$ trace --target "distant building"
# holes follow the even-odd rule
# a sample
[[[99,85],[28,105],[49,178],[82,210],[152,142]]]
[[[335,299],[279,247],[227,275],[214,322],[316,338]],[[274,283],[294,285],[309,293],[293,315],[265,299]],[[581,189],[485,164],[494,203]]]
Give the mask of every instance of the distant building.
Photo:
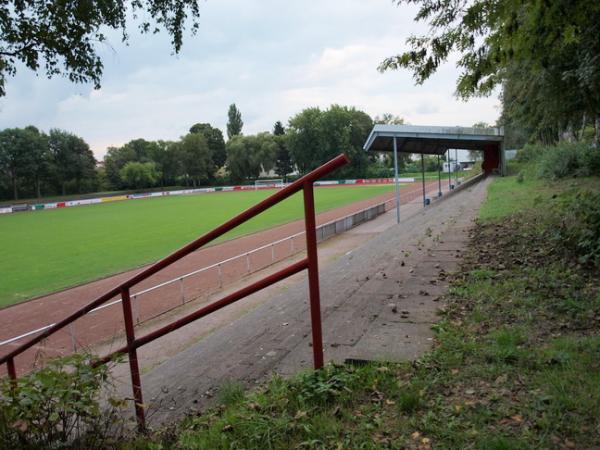
[[[443,172],[448,172],[448,171],[452,172],[461,170],[463,168],[462,167],[461,163],[458,163],[454,161],[450,161],[449,163],[444,161],[443,166]]]

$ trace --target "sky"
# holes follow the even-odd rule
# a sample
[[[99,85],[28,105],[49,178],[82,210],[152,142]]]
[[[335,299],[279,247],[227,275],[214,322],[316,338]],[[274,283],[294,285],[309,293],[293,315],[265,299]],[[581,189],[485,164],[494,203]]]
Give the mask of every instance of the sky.
[[[206,0],[201,3],[200,30],[195,36],[187,35],[181,53],[173,55],[168,34],[140,35],[132,27],[128,46],[120,42],[119,33],[110,33],[109,44],[99,48],[105,66],[101,90],[94,90],[91,85],[73,84],[61,77],[50,79],[24,69],[8,80],[6,97],[0,99],[0,128],[33,125],[46,131],[52,128],[66,129],[82,137],[89,143],[97,158],[101,159],[109,146],[119,146],[134,138],[174,140],[185,134],[194,123],[207,122],[225,131],[229,104],[236,103],[242,114],[245,135],[270,130],[278,119],[287,125],[288,119],[305,108],[315,106],[326,108],[332,104],[353,106],[375,116],[389,113],[400,116],[413,125],[469,126],[481,121],[494,124],[501,111],[497,95],[464,102],[453,95],[459,71],[450,61],[423,85],[416,86],[410,72],[404,70],[379,73],[376,68],[384,58],[406,50],[406,37],[427,31],[426,25],[413,22],[416,7],[396,4],[389,0]]]

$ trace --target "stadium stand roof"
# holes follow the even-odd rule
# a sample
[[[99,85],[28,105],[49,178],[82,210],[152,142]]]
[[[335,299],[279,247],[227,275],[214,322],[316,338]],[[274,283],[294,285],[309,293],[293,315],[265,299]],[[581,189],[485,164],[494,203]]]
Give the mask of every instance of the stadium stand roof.
[[[443,154],[449,149],[484,150],[484,146],[489,145],[501,146],[504,138],[504,128],[481,128],[459,127],[425,126],[376,124],[372,130],[363,147],[366,151],[393,152],[393,138],[396,138],[398,152],[437,155]]]

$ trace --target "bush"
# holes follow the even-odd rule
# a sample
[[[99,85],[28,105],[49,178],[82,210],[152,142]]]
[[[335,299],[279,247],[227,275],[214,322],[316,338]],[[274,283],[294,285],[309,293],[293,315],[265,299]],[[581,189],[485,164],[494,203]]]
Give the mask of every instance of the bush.
[[[570,176],[587,176],[600,174],[600,150],[593,147],[588,144],[578,143],[568,143],[564,142],[547,148],[538,156],[538,175],[543,178],[554,179],[562,178]]]
[[[130,161],[124,165],[119,174],[121,178],[129,188],[140,189],[149,187],[155,185],[159,178],[159,174],[155,162],[149,162],[143,163],[134,161]]]
[[[110,398],[101,399],[101,394],[106,394],[110,386],[109,379],[109,369],[105,364],[95,368],[91,366],[91,356],[76,354],[65,358],[50,361],[46,367],[20,378],[15,384],[9,380],[2,380],[0,387],[0,448],[41,449],[64,448],[84,449],[109,447],[123,433],[124,421],[118,414],[125,402]]]
[[[581,145],[564,143],[566,144],[559,144],[555,146],[547,147],[539,159],[538,166],[538,173],[540,177],[552,179],[563,178],[567,176],[576,174],[580,167],[580,155],[582,151]]]
[[[533,162],[539,160],[543,153],[544,153],[545,147],[541,145],[537,144],[526,144],[523,148],[518,151],[513,161],[520,163],[524,163]]]
[[[393,176],[393,169],[386,166],[384,162],[378,161],[367,166],[366,175],[367,178],[387,178]]]
[[[587,175],[600,176],[600,148],[596,148],[592,146],[588,146],[581,156],[581,166],[587,171],[582,175]]]
[[[574,195],[569,195],[566,200],[562,205],[559,214],[562,220],[557,233],[558,242],[567,247],[567,249],[576,255],[580,263],[592,265],[600,268],[600,194],[588,191],[579,191]]]

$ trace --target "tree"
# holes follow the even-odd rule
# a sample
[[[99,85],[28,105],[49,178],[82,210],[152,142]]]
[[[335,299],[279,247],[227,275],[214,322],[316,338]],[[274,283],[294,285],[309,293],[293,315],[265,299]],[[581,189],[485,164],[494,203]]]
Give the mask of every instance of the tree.
[[[49,133],[48,142],[50,166],[50,172],[62,195],[66,195],[67,191],[67,184],[72,184],[77,192],[81,192],[83,180],[89,181],[95,178],[96,173],[95,168],[96,161],[87,143],[81,138],[69,132],[57,129],[51,129]]]
[[[149,149],[148,158],[155,164],[156,170],[159,176],[161,186],[164,187],[170,183],[174,183],[177,177],[181,172],[181,166],[179,163],[175,149],[175,143],[173,142],[160,140],[154,143]]]
[[[295,164],[302,173],[308,172],[343,152],[349,157],[351,163],[337,172],[337,176],[366,176],[367,167],[370,163],[368,156],[362,147],[373,125],[372,119],[365,113],[352,107],[333,105],[328,109],[322,112],[319,108],[307,108],[289,120],[288,139],[289,151]]]
[[[195,133],[190,133],[182,138],[175,146],[175,151],[183,173],[186,178],[191,181],[193,187],[195,187],[201,183],[213,177],[215,169],[210,149],[205,138],[201,134]]]
[[[242,133],[243,122],[241,113],[236,107],[235,102],[229,106],[228,115],[227,131],[228,139],[232,139],[234,136],[241,135]]]
[[[381,116],[376,116],[374,120],[375,125],[376,124],[386,124],[401,125],[405,124],[405,119],[399,116],[396,116],[390,113],[385,113]]]
[[[120,174],[123,167],[129,162],[149,162],[151,159],[151,155],[157,155],[160,151],[156,142],[147,141],[140,138],[129,141],[121,147],[109,147],[107,153],[104,158],[106,174],[113,187],[117,189],[125,187]]]
[[[212,154],[213,162],[217,169],[224,166],[227,158],[225,143],[223,135],[220,129],[213,127],[207,123],[197,123],[190,128],[189,132],[202,134],[204,137]]]
[[[125,182],[128,187],[136,189],[145,188],[153,186],[160,177],[154,162],[145,162],[145,163],[134,161],[130,161],[124,165],[120,172],[121,179]]]
[[[49,157],[48,136],[44,133],[40,132],[35,126],[28,126],[23,131],[25,135],[27,151],[27,165],[25,168],[25,174],[31,181],[34,187],[35,195],[38,199],[42,197],[41,188],[42,180],[48,175],[49,169]]]
[[[187,20],[191,19],[191,30],[193,35],[198,28],[199,0],[147,0],[126,2],[117,0],[108,0],[100,2],[55,2],[6,0],[0,4],[0,97],[6,95],[5,85],[7,76],[14,76],[21,65],[35,71],[44,71],[48,77],[63,74],[72,82],[81,83],[91,82],[99,89],[104,65],[98,53],[98,47],[107,43],[106,29],[121,30],[124,43],[128,40],[127,25],[131,24],[131,18],[144,17],[138,24],[141,33],[155,33],[163,29],[170,35],[172,46],[176,54],[180,51]]]
[[[321,154],[325,146],[325,134],[323,124],[323,112],[317,107],[307,108],[293,117],[289,120],[288,135],[288,146],[290,154],[296,166],[302,174],[306,173],[317,166],[322,163],[324,158]]]
[[[47,136],[35,127],[29,126],[23,129],[16,128],[3,130],[0,134],[0,177],[3,173],[11,187],[13,199],[18,199],[22,191],[41,198],[41,187],[43,179],[48,175],[48,147]]]
[[[125,147],[109,147],[105,156],[104,157],[104,165],[107,178],[111,185],[115,189],[119,189],[124,186],[120,174],[121,169],[129,162],[136,161],[136,155],[132,148]]]
[[[273,133],[277,147],[275,166],[275,173],[279,176],[283,178],[284,183],[287,183],[287,175],[293,171],[293,165],[287,143],[287,139],[283,125],[279,120],[274,125]]]
[[[338,105],[333,105],[323,114],[323,122],[326,141],[326,145],[325,160],[321,161],[321,164],[343,152],[348,156],[350,163],[339,170],[337,176],[342,178],[347,177],[365,177],[367,173],[367,168],[370,164],[369,155],[364,151],[363,146],[369,134],[373,127],[373,121],[369,115],[353,107],[342,106]]]
[[[227,144],[227,152],[228,154],[227,167],[233,180],[237,182],[247,179],[257,179],[262,171],[268,172],[274,168],[275,164],[278,147],[277,141],[274,136],[267,132],[263,132],[256,135],[246,136],[234,136]]]
[[[490,94],[496,86],[503,86],[505,95],[509,91],[511,99],[503,96],[503,102],[515,100],[517,107],[516,116],[524,117],[526,110],[544,126],[540,131],[555,140],[558,133],[551,133],[554,127],[560,131],[581,125],[583,115],[596,123],[597,140],[600,140],[600,22],[600,2],[593,0],[554,0],[550,2],[535,0],[460,0],[449,2],[426,0],[398,0],[397,4],[412,3],[421,5],[415,20],[428,21],[430,33],[423,36],[411,36],[406,43],[412,48],[402,54],[385,59],[380,66],[380,70],[404,68],[411,70],[417,83],[422,84],[447,60],[450,53],[457,52],[459,56],[457,65],[462,71],[457,80],[457,94],[463,98]],[[512,95],[518,92],[533,93],[533,95]]]
[[[281,121],[277,121],[274,125],[273,131],[273,135],[277,136],[281,136],[285,135],[285,129]]]
[[[0,170],[6,177],[9,181],[11,188],[14,201],[19,199],[19,179],[23,174],[26,163],[26,143],[21,129],[14,128],[12,129],[6,129],[0,132]]]

